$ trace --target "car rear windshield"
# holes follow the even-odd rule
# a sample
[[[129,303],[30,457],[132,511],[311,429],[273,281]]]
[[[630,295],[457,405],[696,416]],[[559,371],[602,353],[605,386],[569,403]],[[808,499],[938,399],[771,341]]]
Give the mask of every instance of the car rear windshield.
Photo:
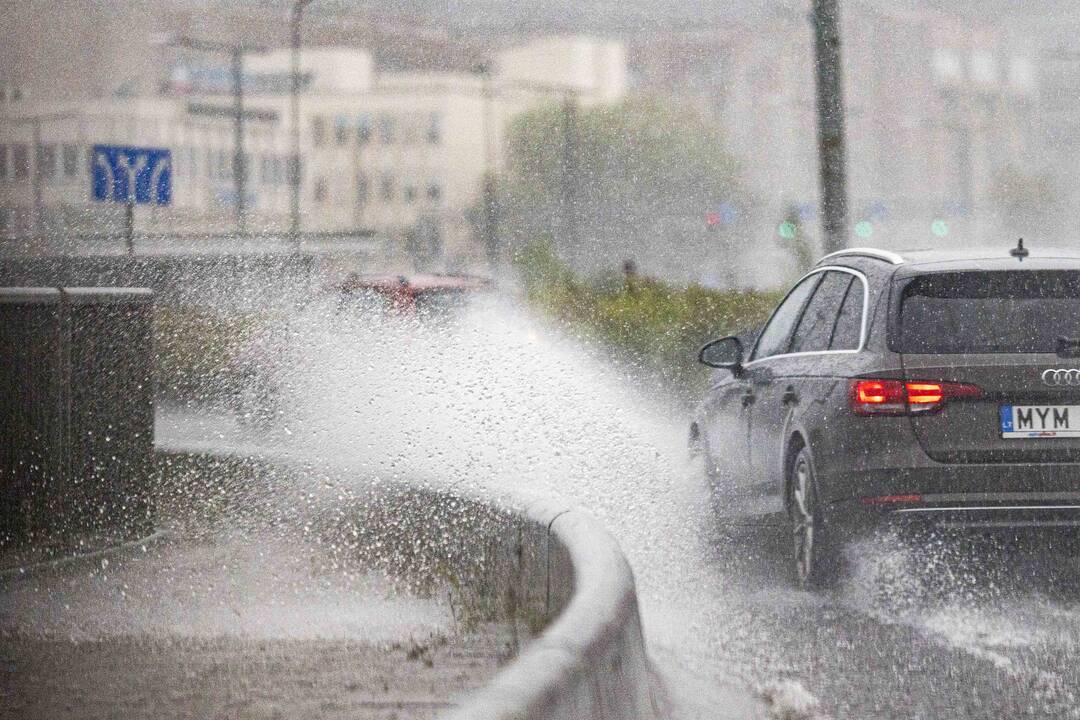
[[[894,335],[894,349],[904,353],[945,354],[981,353],[1043,353],[1080,354],[1080,271],[1000,271],[996,272],[965,272],[933,274],[914,278],[903,288],[899,318],[899,332]]]

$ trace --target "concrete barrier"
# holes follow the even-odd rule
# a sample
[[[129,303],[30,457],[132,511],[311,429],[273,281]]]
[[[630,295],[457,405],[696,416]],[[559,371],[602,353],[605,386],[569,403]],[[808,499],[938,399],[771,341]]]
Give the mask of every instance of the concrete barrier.
[[[548,611],[555,619],[520,655],[489,684],[447,717],[459,720],[590,718],[617,720],[633,718],[659,718],[665,716],[658,685],[645,652],[633,574],[614,538],[585,512],[544,501],[532,501],[519,510],[525,527],[520,548],[523,557],[542,558],[543,567],[524,573],[530,583],[541,583],[546,587]]]
[[[369,563],[421,581],[449,582],[455,589],[456,615],[480,619],[511,618],[524,621],[536,637],[519,649],[518,656],[487,685],[447,715],[453,720],[539,720],[544,719],[653,720],[666,716],[662,689],[646,655],[633,574],[615,539],[586,512],[561,503],[518,493],[490,492],[433,482],[381,482],[375,488],[356,483],[335,484],[334,475],[343,473],[256,451],[248,453],[226,452],[203,445],[165,448],[160,454],[162,468],[201,468],[210,475],[230,457],[248,467],[261,462],[275,479],[274,494],[280,502],[283,466],[306,479],[296,485],[311,510],[310,487],[335,486],[322,511],[321,530],[329,539],[351,538],[348,551],[361,553]],[[180,476],[171,482],[190,491],[200,480]],[[251,500],[237,498],[237,508],[253,508]],[[355,488],[356,494],[348,498],[340,488]]]

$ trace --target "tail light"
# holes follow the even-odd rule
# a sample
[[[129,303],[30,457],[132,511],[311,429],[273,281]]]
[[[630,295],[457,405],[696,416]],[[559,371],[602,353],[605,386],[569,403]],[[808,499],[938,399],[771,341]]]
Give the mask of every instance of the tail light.
[[[976,399],[982,396],[982,390],[977,386],[970,384],[921,381],[905,381],[877,379],[859,379],[852,382],[852,408],[855,413],[865,415],[900,415],[930,412],[940,409],[950,400]]]

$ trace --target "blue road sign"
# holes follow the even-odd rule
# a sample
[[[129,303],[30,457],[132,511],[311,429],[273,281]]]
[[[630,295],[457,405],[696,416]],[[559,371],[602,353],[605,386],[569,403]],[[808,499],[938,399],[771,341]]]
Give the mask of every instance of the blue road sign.
[[[172,195],[171,178],[171,154],[168,149],[102,145],[95,145],[92,149],[92,195],[95,201],[107,202],[166,205],[170,204]]]

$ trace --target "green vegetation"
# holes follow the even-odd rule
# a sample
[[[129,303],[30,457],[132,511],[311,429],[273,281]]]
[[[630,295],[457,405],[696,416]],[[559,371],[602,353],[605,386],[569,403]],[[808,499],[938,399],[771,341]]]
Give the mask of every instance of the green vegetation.
[[[551,242],[529,243],[516,254],[515,261],[529,304],[554,319],[571,332],[587,340],[621,352],[633,366],[688,402],[698,395],[708,370],[696,362],[696,351],[708,340],[754,328],[761,325],[780,297],[774,292],[715,290],[695,285],[680,287],[631,274],[623,278],[592,283],[584,281],[559,259]]]
[[[708,229],[705,215],[723,205],[744,206],[748,201],[738,181],[738,164],[728,152],[720,126],[693,107],[645,96],[637,96],[616,105],[574,108],[553,105],[520,115],[510,129],[508,166],[500,182],[499,210],[501,231],[511,247],[522,247],[539,237],[552,237],[561,256],[573,259],[576,268],[593,266],[607,258],[643,258],[652,256],[701,257],[702,249],[722,247],[732,252],[745,235],[735,221]],[[573,222],[575,238],[567,239],[566,227]],[[566,197],[573,196],[573,209],[567,207]]]

